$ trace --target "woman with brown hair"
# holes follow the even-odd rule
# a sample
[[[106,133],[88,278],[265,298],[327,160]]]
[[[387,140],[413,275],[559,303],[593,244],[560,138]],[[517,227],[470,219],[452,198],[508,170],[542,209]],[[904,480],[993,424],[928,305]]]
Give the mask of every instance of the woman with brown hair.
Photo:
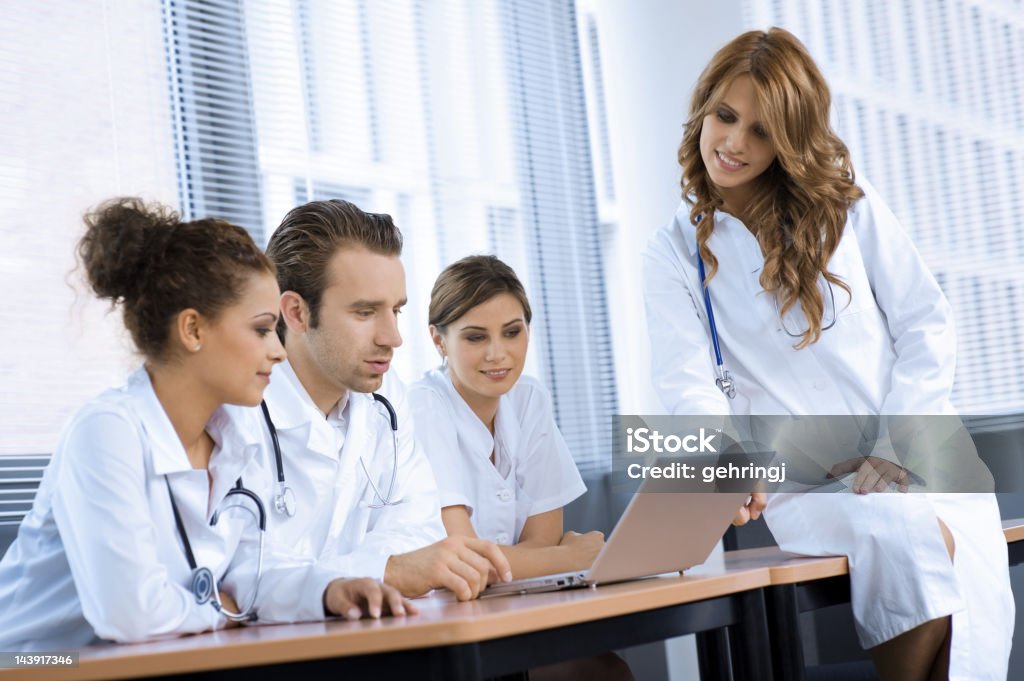
[[[415,611],[395,590],[371,580],[343,579],[288,559],[263,563],[261,533],[267,516],[259,498],[244,486],[258,483],[259,469],[252,464],[261,446],[259,405],[274,366],[286,357],[276,333],[280,295],[273,265],[242,228],[218,219],[183,221],[171,210],[134,199],[116,199],[89,214],[78,251],[89,285],[98,297],[118,306],[143,363],[121,387],[108,390],[84,405],[64,428],[31,508],[0,565],[0,650],[67,650],[101,639],[127,642],[199,632],[249,620],[287,621],[361,612],[362,603],[400,613]],[[307,600],[294,596],[305,584],[318,587]]]
[[[439,276],[432,290],[429,310],[430,334],[444,365],[429,372],[409,390],[418,435],[430,459],[441,495],[442,519],[449,535],[479,536],[497,543],[508,559],[514,576],[521,579],[588,568],[603,544],[601,533],[563,533],[563,507],[587,491],[556,423],[548,393],[536,379],[522,375],[529,344],[531,309],[522,285],[513,270],[495,256],[470,256],[451,264]]]
[[[673,220],[655,235],[645,255],[645,295],[656,389],[669,412],[681,415],[886,415],[955,414],[950,401],[955,363],[955,332],[949,305],[906,234],[873,188],[854,174],[847,148],[829,126],[830,94],[824,79],[802,44],[787,31],[776,28],[742,34],[719,50],[701,75],[694,91],[679,155],[683,201]],[[1005,679],[1013,621],[1005,548],[993,495],[868,494],[888,490],[907,491],[906,473],[899,464],[875,458],[848,467],[853,494],[754,495],[735,520],[739,525],[763,512],[782,549],[813,555],[847,555],[850,562],[853,608],[859,636],[883,679]]]
[[[494,256],[468,256],[446,267],[432,289],[429,311],[430,335],[444,363],[415,383],[409,393],[418,435],[431,461],[440,492],[443,522],[449,536],[480,537],[495,542],[507,558],[515,577],[522,578],[588,569],[604,543],[601,532],[563,532],[563,507],[587,491],[555,421],[549,394],[537,380],[522,374],[528,349],[532,312],[526,293],[514,270]],[[532,669],[530,679],[633,679],[627,664],[613,652]]]

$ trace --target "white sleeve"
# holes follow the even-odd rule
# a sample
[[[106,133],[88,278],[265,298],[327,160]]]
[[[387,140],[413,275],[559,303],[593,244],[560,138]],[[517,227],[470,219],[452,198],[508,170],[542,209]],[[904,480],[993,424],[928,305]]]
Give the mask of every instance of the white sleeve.
[[[373,511],[365,536],[359,547],[350,553],[322,556],[318,561],[319,565],[347,576],[383,579],[387,561],[391,556],[415,550],[444,539],[447,535],[440,516],[440,506],[436,481],[429,462],[415,438],[413,421],[404,388],[396,380],[389,386],[388,397],[398,417],[398,465],[394,491],[391,495],[392,504]],[[392,447],[390,431],[380,439],[390,456]]]
[[[450,401],[429,386],[415,386],[410,390],[409,398],[417,439],[429,461],[437,482],[441,508],[461,505],[466,507],[471,516],[473,512],[472,485],[467,476],[473,473],[460,450],[456,425],[456,417]]]
[[[956,334],[951,307],[908,236],[872,186],[865,182],[857,180],[866,195],[853,208],[853,225],[874,297],[885,318],[897,357],[893,367],[890,390],[883,401],[880,413],[884,415],[951,414],[950,402],[956,362]]]
[[[586,488],[568,448],[553,418],[553,410],[548,393],[539,385],[529,385],[530,391],[525,410],[524,434],[526,446],[525,459],[517,475],[521,476],[520,485],[532,502],[529,512],[531,516],[561,508],[586,492]]]
[[[198,604],[189,590],[170,580],[166,567],[156,560],[158,540],[149,505],[144,448],[138,428],[121,414],[107,411],[96,411],[78,417],[61,443],[59,476],[53,502],[54,516],[85,618],[99,637],[120,642],[134,642],[162,636],[199,632],[225,625],[225,619],[208,604]]]
[[[323,606],[323,595],[329,583],[335,578],[351,576],[317,564],[308,560],[297,559],[285,554],[276,553],[268,541],[263,561],[263,571],[257,588],[258,539],[246,532],[221,583],[222,588],[232,596],[240,608],[246,608],[252,598],[253,589],[258,588],[255,605],[258,621],[266,624],[321,620],[325,618]]]
[[[257,587],[257,568],[259,557],[259,535],[248,528],[243,533],[227,570],[221,581],[221,588],[232,596],[240,608],[246,608],[252,601],[254,587],[256,591],[255,609],[259,623],[289,623],[324,619],[323,596],[329,582],[336,578],[354,576],[317,565],[311,558],[293,556],[290,547],[273,542],[274,532],[266,532],[262,573]],[[273,523],[273,483],[276,473],[268,459],[273,460],[268,437],[263,446],[262,457],[250,462],[241,475],[244,485],[260,496],[269,523]]]
[[[643,275],[644,295],[651,350],[652,374],[655,389],[663,405],[669,413],[676,415],[728,415],[730,411],[727,399],[715,385],[715,372],[709,334],[697,305],[703,306],[703,301],[695,297],[687,284],[683,268],[671,245],[662,232],[644,253]]]

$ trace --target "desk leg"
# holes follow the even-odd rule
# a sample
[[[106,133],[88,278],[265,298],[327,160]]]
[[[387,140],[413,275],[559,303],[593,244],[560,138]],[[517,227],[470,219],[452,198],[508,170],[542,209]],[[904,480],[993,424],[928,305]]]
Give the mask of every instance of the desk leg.
[[[742,620],[739,624],[729,628],[731,634],[730,643],[735,678],[747,681],[772,681],[773,675],[766,602],[763,588],[741,594]]]
[[[698,657],[700,677],[701,681],[730,681],[731,675],[728,664],[729,656],[729,643],[726,630],[722,628],[700,632],[695,635]]]
[[[777,681],[805,681],[805,664],[802,647],[797,589],[796,585],[791,584],[771,587],[767,588],[771,633],[772,664]]]
[[[433,649],[430,661],[429,678],[438,681],[479,681],[483,678],[479,646],[474,643],[448,646]]]
[[[1011,567],[1019,565],[1024,562],[1024,541],[1016,541],[1008,544],[1008,552],[1009,564]]]

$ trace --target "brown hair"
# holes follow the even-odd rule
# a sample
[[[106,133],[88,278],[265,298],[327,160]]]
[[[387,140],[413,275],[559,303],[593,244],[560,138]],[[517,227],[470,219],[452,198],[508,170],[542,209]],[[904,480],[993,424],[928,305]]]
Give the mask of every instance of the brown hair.
[[[83,217],[87,228],[77,247],[78,256],[85,270],[89,284],[98,297],[122,305],[124,322],[140,352],[152,360],[164,359],[174,318],[180,311],[191,308],[212,320],[226,307],[238,300],[249,275],[260,272],[274,273],[274,265],[259,249],[244,229],[225,221],[213,218],[182,222],[176,211],[159,204],[148,204],[137,198],[116,198],[102,204]]]
[[[346,246],[361,246],[372,252],[385,255],[401,255],[403,242],[402,235],[389,214],[367,213],[348,201],[336,199],[311,202],[291,209],[271,237],[267,247],[267,255],[276,263],[279,286],[282,292],[292,291],[300,295],[309,306],[311,327],[317,328],[319,320],[319,312],[323,291],[328,287],[327,264],[339,248]],[[277,332],[284,343],[286,327],[282,316],[278,323]]]
[[[856,186],[847,148],[828,123],[831,100],[827,83],[801,42],[792,34],[778,27],[765,31],[749,31],[720,48],[702,73],[694,90],[678,158],[683,169],[682,194],[691,207],[690,218],[696,228],[700,254],[708,267],[708,281],[713,277],[719,264],[707,244],[714,227],[713,212],[723,206],[723,200],[710,180],[699,151],[703,120],[719,106],[730,83],[741,74],[751,77],[765,129],[778,157],[756,181],[755,193],[743,216],[754,228],[766,262],[759,278],[763,290],[780,298],[780,316],[799,303],[810,325],[795,348],[799,349],[817,341],[821,336],[824,299],[816,281],[820,276],[851,294],[850,288],[826,268],[842,236],[849,209],[864,193]]]
[[[443,334],[447,326],[459,319],[473,308],[502,293],[509,293],[519,301],[523,308],[526,324],[531,322],[532,312],[523,286],[511,267],[493,255],[476,255],[463,258],[448,266],[438,277],[432,289],[428,313],[429,324],[435,326]]]

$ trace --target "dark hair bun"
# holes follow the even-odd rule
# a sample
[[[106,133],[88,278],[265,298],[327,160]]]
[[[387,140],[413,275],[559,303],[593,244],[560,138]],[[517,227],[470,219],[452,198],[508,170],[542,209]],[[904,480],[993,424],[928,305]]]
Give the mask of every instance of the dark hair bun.
[[[255,272],[275,273],[274,266],[243,228],[213,217],[184,223],[174,210],[156,203],[148,204],[137,198],[118,198],[106,202],[85,216],[86,231],[77,248],[91,287],[100,298],[122,306],[125,324],[139,350],[150,359],[162,358],[167,351],[171,325],[178,312],[191,308],[212,319],[226,306],[240,298],[247,280]]]
[[[78,253],[85,268],[90,285],[98,297],[116,302],[131,301],[144,287],[147,267],[167,244],[175,227],[180,223],[179,216],[172,210],[159,204],[148,205],[139,198],[119,198],[105,202],[84,217],[87,230],[78,247]]]

